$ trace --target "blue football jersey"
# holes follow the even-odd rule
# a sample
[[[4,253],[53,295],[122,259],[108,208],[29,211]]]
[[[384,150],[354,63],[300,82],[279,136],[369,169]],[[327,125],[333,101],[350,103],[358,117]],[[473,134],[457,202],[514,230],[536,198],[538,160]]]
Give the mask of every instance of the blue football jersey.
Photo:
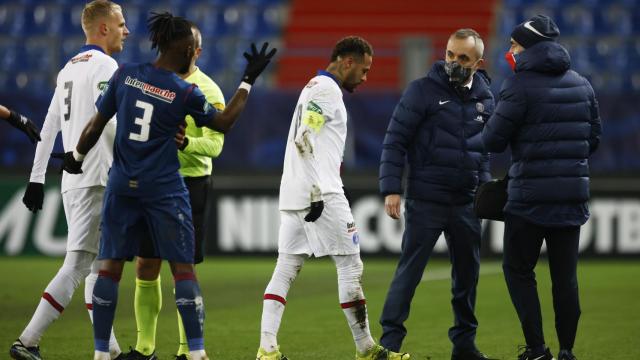
[[[186,115],[191,115],[197,126],[203,126],[209,123],[218,111],[208,103],[203,93],[194,85],[183,80],[173,72],[158,68],[149,63],[144,64],[124,64],[113,75],[103,93],[96,103],[98,112],[106,118],[110,118],[116,113],[117,127],[114,145],[114,157],[108,184],[111,190],[119,194],[142,195],[159,195],[177,191],[184,188],[184,183],[178,171],[180,165],[177,154],[178,150],[174,141],[179,125],[184,124]]]

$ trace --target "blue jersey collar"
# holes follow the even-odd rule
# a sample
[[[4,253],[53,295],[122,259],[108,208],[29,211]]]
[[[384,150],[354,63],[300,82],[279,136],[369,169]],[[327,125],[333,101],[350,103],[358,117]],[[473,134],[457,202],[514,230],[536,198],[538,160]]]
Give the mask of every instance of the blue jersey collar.
[[[324,70],[318,70],[317,75],[321,76],[325,76],[329,77],[336,82],[337,85],[340,86],[340,83],[336,77],[332,74],[331,73]]]
[[[91,50],[95,50],[105,53],[103,49],[99,46],[91,44],[86,44],[88,45],[85,45],[80,48],[80,52],[85,52]]]

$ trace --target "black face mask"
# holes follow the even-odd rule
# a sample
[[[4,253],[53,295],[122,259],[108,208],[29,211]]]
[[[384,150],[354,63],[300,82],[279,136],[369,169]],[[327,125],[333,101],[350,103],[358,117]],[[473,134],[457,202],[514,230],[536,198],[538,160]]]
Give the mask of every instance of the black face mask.
[[[469,67],[464,67],[457,62],[453,61],[454,62],[445,62],[444,68],[446,73],[449,77],[449,82],[456,86],[460,86],[464,84],[468,80],[472,73],[472,69]]]

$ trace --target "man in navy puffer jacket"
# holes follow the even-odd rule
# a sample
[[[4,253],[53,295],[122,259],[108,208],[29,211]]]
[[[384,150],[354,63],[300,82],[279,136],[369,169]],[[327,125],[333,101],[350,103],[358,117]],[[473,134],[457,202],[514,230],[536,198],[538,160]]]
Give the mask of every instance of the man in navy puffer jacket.
[[[561,350],[559,360],[575,360],[572,353],[580,312],[576,272],[580,226],[588,220],[589,178],[588,157],[598,146],[601,128],[598,106],[593,90],[588,81],[570,69],[569,53],[555,41],[560,32],[555,23],[545,15],[538,15],[516,27],[512,34],[511,47],[506,56],[515,73],[503,83],[497,108],[484,129],[482,136],[486,149],[492,152],[502,152],[510,144],[512,152],[512,163],[509,170],[508,201],[505,207],[505,224],[503,269],[510,294],[522,325],[527,347],[518,359],[550,360],[554,358],[545,344],[534,270],[543,240],[546,239],[552,281],[556,328]]]
[[[394,278],[389,289],[380,322],[383,328],[380,344],[393,351],[399,351],[406,332],[403,322],[407,320],[412,299],[437,239],[444,231],[452,263],[452,305],[454,313],[454,324],[449,331],[449,337],[453,344],[452,360],[477,360],[488,359],[475,347],[475,337],[478,324],[474,311],[479,270],[480,224],[472,209],[472,201],[478,184],[490,180],[488,154],[484,151],[480,132],[494,109],[494,100],[489,88],[489,79],[483,71],[477,71],[483,62],[484,45],[477,32],[470,29],[461,29],[451,35],[447,44],[446,61],[436,62],[427,76],[411,82],[397,105],[390,121],[384,141],[380,167],[380,191],[385,197],[385,210],[393,219],[399,219],[403,171],[407,160],[408,166],[405,212],[405,229],[402,241],[402,251]]]

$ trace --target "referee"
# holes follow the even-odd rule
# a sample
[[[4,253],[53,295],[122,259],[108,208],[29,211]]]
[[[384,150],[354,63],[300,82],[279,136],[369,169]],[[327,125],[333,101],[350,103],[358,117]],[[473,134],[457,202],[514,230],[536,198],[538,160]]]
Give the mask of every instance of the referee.
[[[218,157],[222,151],[224,140],[224,134],[205,127],[197,127],[191,117],[187,115],[185,133],[176,135],[176,141],[179,145],[178,158],[180,162],[180,173],[183,177],[189,192],[195,236],[195,252],[194,265],[203,262],[204,244],[204,218],[212,169],[212,158]],[[135,349],[130,352],[129,358],[155,360],[155,339],[157,320],[161,308],[162,300],[160,277],[155,277],[156,270],[160,265],[161,259],[154,258],[154,250],[141,248],[140,252],[145,258],[138,257],[136,269],[137,273],[134,305],[138,335]],[[222,92],[216,83],[198,68],[195,64],[202,51],[202,37],[198,28],[192,24],[192,29],[196,43],[196,50],[188,72],[180,76],[186,81],[197,85],[204,94],[208,102],[220,111],[224,110],[225,104]],[[176,356],[176,360],[188,360],[189,351],[186,336],[179,313],[178,320],[180,343]]]

